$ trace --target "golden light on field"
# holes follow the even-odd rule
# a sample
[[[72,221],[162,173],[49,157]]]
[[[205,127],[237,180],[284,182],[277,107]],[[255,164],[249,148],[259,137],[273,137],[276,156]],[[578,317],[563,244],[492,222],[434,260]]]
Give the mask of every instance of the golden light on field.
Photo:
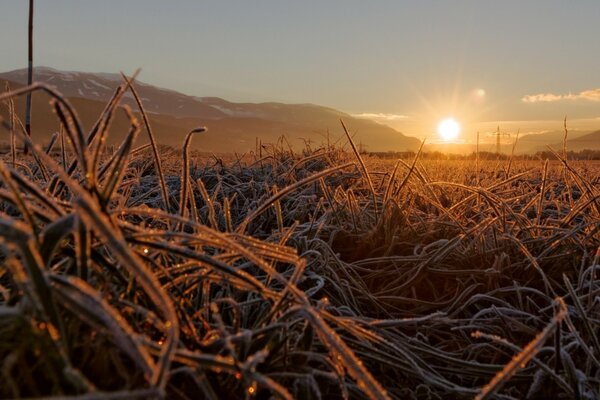
[[[437,128],[438,135],[445,141],[451,141],[457,138],[460,132],[460,126],[458,122],[453,118],[447,118],[440,121]]]

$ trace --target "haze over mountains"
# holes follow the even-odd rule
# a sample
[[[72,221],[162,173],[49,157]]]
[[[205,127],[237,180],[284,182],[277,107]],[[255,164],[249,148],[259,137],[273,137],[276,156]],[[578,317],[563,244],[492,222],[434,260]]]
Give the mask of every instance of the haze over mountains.
[[[192,143],[195,149],[214,152],[244,152],[254,150],[257,138],[263,143],[275,143],[283,134],[292,147],[299,149],[303,148],[306,140],[314,146],[339,139],[343,133],[339,120],[343,119],[354,137],[356,143],[363,143],[368,150],[379,151],[396,150],[394,151],[415,150],[421,144],[418,139],[406,136],[390,127],[365,119],[359,119],[335,109],[309,104],[257,103],[233,103],[217,97],[195,97],[136,81],[136,87],[150,118],[158,142],[176,147],[180,147],[187,131],[197,126],[208,126],[208,132],[198,136]],[[120,74],[91,73],[59,71],[48,67],[36,67],[34,73],[34,80],[56,86],[75,106],[84,126],[90,128],[121,81]],[[32,124],[36,140],[45,140],[58,129],[58,122],[48,104],[48,97],[41,93],[35,93]],[[0,74],[0,80],[8,82],[13,89],[25,85],[27,76],[26,68]],[[115,143],[120,141],[127,131],[127,120],[120,112],[112,127],[109,140]],[[122,103],[130,105],[134,111],[138,109],[131,93],[126,93]],[[16,105],[18,114],[23,116],[24,98],[19,98]],[[6,116],[6,109],[2,108],[1,115]],[[142,134],[139,139],[145,139],[146,135]]]
[[[527,134],[519,136],[515,150],[515,154],[529,154],[548,150],[547,145],[556,150],[563,148],[563,144],[565,132],[564,131],[553,131],[535,134]],[[574,130],[569,130],[567,138],[567,149],[573,151],[579,151],[587,149],[600,150],[600,130],[594,132]],[[466,154],[471,153],[476,151],[477,147],[476,143],[459,143],[455,144],[433,143],[425,146],[427,151],[435,151]],[[479,147],[480,151],[485,152],[496,152],[496,146],[495,139],[490,132],[489,136],[482,137]],[[514,142],[517,138],[514,133],[509,136],[503,136],[501,140],[501,152],[505,154],[511,154]]]

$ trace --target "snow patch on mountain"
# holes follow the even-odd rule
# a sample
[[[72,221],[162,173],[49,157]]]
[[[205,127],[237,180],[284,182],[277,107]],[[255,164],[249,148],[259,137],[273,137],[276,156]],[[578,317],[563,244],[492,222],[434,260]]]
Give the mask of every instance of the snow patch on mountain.
[[[101,83],[100,83],[93,79],[88,79],[86,80],[96,86],[100,87],[107,90],[112,90],[111,88]]]
[[[219,105],[211,104],[210,105],[211,107],[217,110],[222,112],[228,116],[233,117],[258,117],[258,118],[262,117],[262,116],[250,111],[243,111],[230,109]]]

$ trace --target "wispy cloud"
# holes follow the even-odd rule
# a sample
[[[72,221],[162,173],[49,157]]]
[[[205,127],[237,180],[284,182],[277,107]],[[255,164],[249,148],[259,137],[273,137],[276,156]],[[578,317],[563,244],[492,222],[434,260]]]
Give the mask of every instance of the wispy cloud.
[[[545,93],[532,95],[528,95],[524,96],[521,100],[526,103],[547,102],[554,102],[564,100],[579,100],[596,101],[600,101],[600,88],[582,91],[576,94],[569,93],[567,94],[561,94]]]
[[[559,95],[548,93],[546,94],[527,95],[522,98],[522,101],[526,103],[547,102],[552,102],[561,100],[565,97],[563,95]]]
[[[361,113],[352,115],[355,117],[375,120],[376,121],[395,121],[399,120],[408,119],[409,117],[405,115],[386,113]]]

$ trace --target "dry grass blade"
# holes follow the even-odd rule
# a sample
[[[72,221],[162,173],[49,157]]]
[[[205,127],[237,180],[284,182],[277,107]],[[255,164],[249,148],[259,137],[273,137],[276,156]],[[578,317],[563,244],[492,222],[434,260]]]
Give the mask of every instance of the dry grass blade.
[[[144,125],[148,134],[153,153],[157,176],[160,184],[164,205],[166,210],[170,210],[170,203],[162,168],[161,160],[153,132],[145,109],[133,82],[136,74],[131,78],[129,78],[123,74],[121,74],[127,83],[130,90],[133,95],[141,114]]]
[[[341,124],[354,153],[356,156],[359,162],[363,176],[367,182],[372,195],[373,206],[374,208],[375,220],[376,224],[378,220],[378,213],[377,198],[373,183],[368,171],[367,167],[363,159],[355,145],[353,140],[342,119],[339,120]]]
[[[582,177],[580,173],[573,168],[568,162],[555,151],[551,147],[547,146],[548,150],[559,160],[570,174],[580,190],[582,190],[585,197],[592,198],[600,194],[596,188],[592,184]],[[594,202],[596,215],[600,215],[600,204],[595,200]]]
[[[92,236],[90,231],[79,218],[76,225],[76,232],[74,232],[75,238],[75,246],[77,270],[77,274],[79,278],[85,281],[89,281],[89,275],[91,267],[91,258]]]
[[[125,108],[127,114],[131,122],[131,127],[129,133],[117,152],[113,163],[111,163],[112,168],[108,176],[107,176],[105,185],[101,195],[102,202],[105,206],[110,201],[115,191],[120,185],[126,171],[128,161],[134,141],[139,131],[139,124],[129,109]]]
[[[513,163],[514,155],[516,147],[518,142],[520,131],[518,129],[515,140],[513,143],[511,150],[511,154],[509,160],[509,161],[506,172],[506,176],[507,180],[510,176],[510,173],[511,167]]]
[[[66,170],[68,162],[66,152],[66,148],[64,138],[65,137],[64,128],[62,124],[61,124],[59,129],[60,143],[61,156],[63,169]]]
[[[600,343],[591,322],[589,317],[574,289],[570,281],[567,276],[563,274],[563,280],[567,288],[569,294],[574,304],[579,316],[583,321],[586,332],[591,338],[593,347],[597,352],[600,348]]]
[[[565,115],[564,120],[564,125],[563,123],[564,129],[563,148],[563,157],[566,161],[567,159],[567,141],[568,135],[567,122],[567,118]]]
[[[185,217],[187,212],[188,195],[189,185],[189,148],[191,141],[193,135],[197,133],[201,133],[206,131],[206,127],[198,127],[189,131],[186,136],[184,142],[182,151],[183,153],[183,164],[180,182],[180,200],[179,214],[183,217]]]
[[[16,116],[15,114],[14,99],[11,97],[5,101],[8,103],[9,121],[10,144],[11,150],[11,157],[12,167],[15,168],[16,158],[16,138],[14,130],[15,128],[15,120]],[[5,88],[6,92],[10,92],[10,86],[7,80]]]
[[[17,206],[19,210],[23,216],[28,225],[33,231],[34,236],[37,240],[37,233],[38,227],[34,220],[32,215],[25,202],[21,193],[20,189],[17,185],[12,178],[11,174],[8,170],[4,163],[0,159],[0,175],[2,179],[12,193],[16,201]]]
[[[503,236],[510,240],[517,245],[517,246],[523,253],[530,262],[533,267],[538,271],[544,283],[546,289],[551,295],[556,296],[556,293],[553,288],[545,272],[539,264],[537,260],[530,252],[527,248],[520,240],[509,234],[506,234]]]
[[[480,162],[480,152],[479,148],[480,142],[480,135],[479,131],[477,131],[476,144],[476,159],[475,163],[476,177],[476,185],[479,186],[480,184],[480,170],[479,166]]]
[[[425,145],[425,139],[423,139],[415,157],[413,161],[408,170],[408,172],[396,190],[393,191],[393,195],[396,196],[400,193],[408,181],[414,170],[420,155],[423,150],[423,146]],[[390,178],[390,181],[387,188],[385,192],[384,200],[387,201],[392,193],[392,186],[394,182],[395,175],[399,164],[401,163],[399,159],[394,168],[394,172]]]
[[[284,188],[273,195],[265,201],[255,210],[250,213],[237,228],[236,231],[241,234],[245,231],[249,223],[266,210],[273,205],[274,202],[280,199],[289,193],[309,183],[340,170],[347,168],[354,165],[354,163],[348,163],[343,165],[330,168],[313,175],[312,175]]]
[[[45,262],[47,266],[51,260],[52,255],[55,250],[67,235],[71,234],[75,227],[77,218],[75,214],[67,214],[47,225],[41,233],[41,238],[40,251],[42,258]]]
[[[85,140],[81,123],[77,113],[71,105],[60,93],[50,86],[39,82],[28,86],[0,95],[0,101],[37,91],[43,91],[50,95],[57,103],[56,109],[60,118],[68,132],[72,125],[75,130],[72,138],[76,154],[80,159],[84,173],[86,176],[88,165],[84,144]],[[28,145],[29,140],[25,140],[25,145]],[[63,109],[67,112],[68,116],[63,113]],[[28,139],[30,138],[26,135]]]
[[[477,400],[484,400],[495,394],[518,370],[524,368],[540,349],[546,340],[553,332],[558,324],[564,319],[567,314],[567,308],[562,298],[555,299],[558,309],[551,321],[528,345],[507,364],[504,367],[487,385],[483,387],[481,391],[475,398]]]
[[[250,289],[256,290],[262,293],[268,293],[267,289],[261,282],[242,270],[238,270],[219,260],[190,250],[184,247],[155,240],[153,241],[148,241],[132,238],[132,242],[151,248],[162,250],[174,255],[182,256],[201,263],[210,267],[217,272],[232,276],[228,279],[238,279],[248,285]]]
[[[149,352],[135,340],[136,334],[124,321],[123,317],[94,289],[81,279],[74,277],[65,277],[57,275],[50,276],[55,291],[62,299],[62,303],[75,314],[94,326],[104,328],[109,332],[121,350],[131,358],[144,373],[149,381],[156,369]]]
[[[219,228],[216,217],[216,213],[214,205],[212,200],[208,193],[204,184],[202,180],[198,179],[196,183],[204,201],[204,202],[208,209],[208,219],[212,228],[215,229]]]
[[[45,181],[49,180],[48,179],[48,175],[47,171],[45,167],[40,161],[39,157],[36,156],[38,155],[32,154],[33,158],[36,164],[35,168],[31,171],[31,175],[33,176],[37,171],[41,171],[42,174]],[[18,125],[21,133],[25,134],[26,130],[26,129],[22,122],[18,117],[14,117],[14,122],[15,120]],[[14,126],[13,128],[11,125],[10,129],[11,129],[13,134],[15,134]],[[29,148],[27,147],[23,147],[27,149]]]
[[[85,149],[86,145],[82,127],[77,115],[72,107],[60,93],[50,91],[52,92],[47,92],[53,97],[50,103],[59,119],[67,134],[76,156],[78,160],[84,176],[86,176],[90,166],[88,157]]]
[[[536,221],[536,225],[540,226],[543,211],[544,197],[545,197],[547,181],[548,165],[548,160],[546,160],[544,164],[542,178],[542,183],[539,196],[538,210],[537,215]]]
[[[117,235],[113,226],[93,203],[90,199],[80,197],[78,204],[81,210],[81,215],[88,225],[94,228],[98,235],[105,240],[121,264],[129,269],[135,278],[145,289],[148,295],[164,314],[166,332],[167,336],[157,368],[152,378],[153,384],[164,390],[168,377],[168,370],[179,338],[179,322],[173,305],[168,295],[164,291],[152,272],[127,246],[123,238]]]
[[[355,379],[360,389],[371,399],[391,399],[386,391],[363,365],[363,364],[333,329],[331,329],[315,309],[309,308],[305,310],[306,318],[313,324],[321,340],[328,347],[334,358],[339,362],[347,369],[349,374]]]
[[[102,212],[100,207],[90,195],[67,175],[66,171],[61,170],[58,164],[36,146],[31,146],[48,167],[56,171],[60,177],[78,197],[76,203],[80,211],[81,218],[104,240],[114,252],[117,259],[127,268],[146,291],[151,300],[163,311],[167,338],[155,373],[152,380],[153,384],[164,390],[168,376],[167,372],[179,337],[179,322],[172,303],[169,297],[163,290],[161,286],[147,266],[129,249],[119,232],[115,230],[114,226]]]
[[[34,290],[31,294],[34,300],[37,300],[40,310],[44,312],[43,318],[53,324],[56,329],[62,330],[62,325],[43,267],[43,262],[31,233],[26,225],[15,221],[8,221],[4,219],[0,219],[0,234],[5,240],[13,243],[18,249],[21,254],[28,276],[32,283]]]

